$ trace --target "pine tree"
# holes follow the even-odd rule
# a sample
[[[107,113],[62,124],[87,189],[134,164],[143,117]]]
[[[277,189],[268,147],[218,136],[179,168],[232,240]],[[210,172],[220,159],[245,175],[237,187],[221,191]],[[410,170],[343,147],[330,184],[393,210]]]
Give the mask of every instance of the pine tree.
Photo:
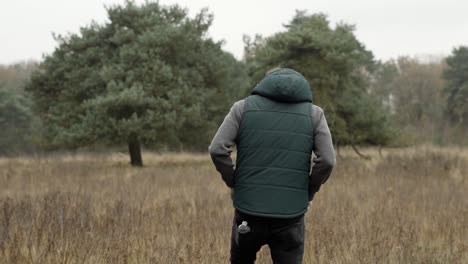
[[[447,97],[447,110],[451,123],[455,125],[461,125],[468,128],[468,46],[462,46],[454,49],[451,56],[446,59],[447,67],[443,75],[447,83],[445,90]]]
[[[117,144],[127,142],[132,165],[142,165],[141,143],[157,146],[179,146],[187,143],[206,148],[207,134],[221,118],[219,109],[227,106],[236,92],[227,90],[241,88],[232,86],[234,73],[239,67],[239,62],[221,49],[221,42],[215,42],[206,35],[212,21],[212,15],[204,9],[193,18],[188,17],[187,10],[176,6],[165,6],[150,1],[140,6],[128,1],[124,6],[112,6],[107,9],[109,22],[103,25],[94,23],[81,29],[79,34],[55,37],[59,45],[52,55],[47,56],[33,76],[27,88],[34,96],[36,108],[46,129],[46,143],[51,147],[63,147],[74,148],[97,143]]]
[[[339,144],[363,144],[384,145],[389,143],[393,134],[386,111],[382,108],[382,103],[370,96],[368,90],[371,73],[375,66],[372,53],[366,49],[356,38],[353,33],[354,27],[346,24],[339,24],[332,28],[326,16],[322,14],[309,15],[303,11],[299,11],[286,27],[286,31],[278,33],[266,38],[258,36],[252,42],[248,37],[244,40],[246,44],[246,60],[250,66],[250,73],[253,80],[259,81],[267,70],[276,66],[292,68],[303,74],[309,82],[314,96],[314,103],[324,108],[335,142]]]

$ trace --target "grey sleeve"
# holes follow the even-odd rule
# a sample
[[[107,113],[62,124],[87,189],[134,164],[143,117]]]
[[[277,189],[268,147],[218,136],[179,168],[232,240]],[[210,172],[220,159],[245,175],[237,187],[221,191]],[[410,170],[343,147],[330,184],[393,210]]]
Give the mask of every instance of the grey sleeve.
[[[309,200],[312,200],[316,192],[318,192],[322,184],[326,182],[330,175],[336,163],[335,153],[330,132],[323,110],[317,106],[313,106],[312,113],[313,122],[315,122],[313,151],[316,157],[313,160],[313,167],[310,175],[309,188]]]
[[[235,171],[233,162],[231,158],[231,153],[237,139],[239,130],[241,117],[244,109],[244,100],[240,100],[234,104],[222,123],[214,137],[209,147],[209,152],[212,160],[217,170],[228,187],[234,187],[234,173]]]

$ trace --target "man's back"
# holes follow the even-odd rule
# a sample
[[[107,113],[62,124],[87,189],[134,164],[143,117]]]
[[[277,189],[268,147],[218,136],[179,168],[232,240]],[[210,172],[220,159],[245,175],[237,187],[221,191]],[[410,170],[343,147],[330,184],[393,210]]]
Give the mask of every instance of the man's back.
[[[227,185],[234,189],[234,206],[236,210],[233,227],[231,255],[231,263],[253,263],[256,253],[263,244],[268,244],[272,250],[272,258],[279,263],[301,263],[303,246],[303,216],[307,209],[308,203],[328,177],[334,165],[335,159],[330,133],[322,110],[312,104],[312,94],[307,81],[298,73],[289,69],[280,69],[268,74],[254,89],[251,96],[234,104],[214,138],[209,149],[214,163]],[[238,157],[235,170],[230,155],[235,144],[238,148]],[[278,234],[264,227],[272,225],[282,230],[290,230],[291,234],[284,232]],[[256,224],[247,228],[250,232],[242,233],[242,222],[248,223],[247,219]],[[291,247],[293,241],[287,242],[288,238],[302,236],[302,241],[297,241],[297,248]],[[312,150],[316,156],[312,172],[310,175]],[[289,247],[290,251],[284,251],[283,246]]]
[[[313,141],[313,127],[311,115],[311,93],[308,84],[304,81],[302,76],[292,71],[283,70],[272,73],[269,77],[257,85],[253,91],[253,95],[246,97],[238,135],[236,171],[234,195],[234,207],[241,211],[253,215],[277,218],[291,218],[301,215],[307,210],[308,200],[308,182],[310,170]],[[281,89],[271,89],[272,85]]]

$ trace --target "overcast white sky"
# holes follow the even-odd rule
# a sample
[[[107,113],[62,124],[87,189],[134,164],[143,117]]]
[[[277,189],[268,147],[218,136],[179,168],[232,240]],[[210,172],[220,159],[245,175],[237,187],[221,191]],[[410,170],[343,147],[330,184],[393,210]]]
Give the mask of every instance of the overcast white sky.
[[[163,4],[172,4],[177,3],[189,9],[191,16],[206,6],[214,15],[214,21],[209,35],[218,40],[225,40],[224,49],[233,53],[237,58],[241,58],[243,53],[242,34],[252,35],[259,34],[267,36],[284,29],[282,25],[289,22],[297,9],[306,10],[310,13],[321,12],[328,14],[330,19],[334,23],[341,21],[357,25],[356,34],[359,40],[365,44],[367,48],[373,51],[377,59],[395,58],[400,55],[445,55],[450,53],[453,47],[461,45],[468,45],[468,1],[464,0],[285,0],[281,1],[251,0],[218,1],[212,0],[159,0]],[[102,23],[107,20],[104,5],[123,3],[123,0],[0,0],[0,65],[30,59],[40,60],[42,55],[51,53],[56,46],[51,33],[78,32],[80,26],[88,24],[93,20]]]

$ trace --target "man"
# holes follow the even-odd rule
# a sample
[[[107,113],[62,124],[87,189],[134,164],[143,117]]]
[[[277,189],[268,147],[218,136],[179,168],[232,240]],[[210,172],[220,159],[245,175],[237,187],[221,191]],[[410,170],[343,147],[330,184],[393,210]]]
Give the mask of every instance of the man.
[[[294,70],[283,68],[276,68],[268,72],[264,78],[252,91],[252,95],[235,103],[219,128],[210,145],[209,151],[216,169],[221,175],[227,186],[233,189],[233,204],[235,208],[231,242],[231,263],[249,264],[255,262],[256,254],[264,244],[269,246],[273,263],[302,263],[304,248],[304,215],[315,194],[329,176],[335,164],[335,154],[329,129],[322,109],[312,104],[312,93],[308,83],[302,75]],[[235,145],[237,146],[237,158],[235,170],[230,155]],[[316,155],[311,173],[311,163],[312,152]]]

